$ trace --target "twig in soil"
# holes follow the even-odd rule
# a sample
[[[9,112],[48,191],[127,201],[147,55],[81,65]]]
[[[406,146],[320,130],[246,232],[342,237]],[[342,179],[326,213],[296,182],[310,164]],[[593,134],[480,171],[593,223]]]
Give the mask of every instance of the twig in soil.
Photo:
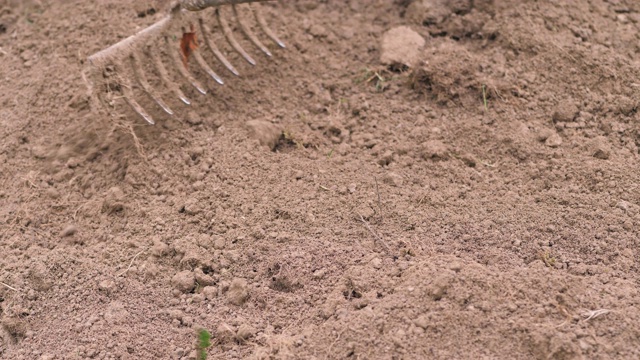
[[[0,284],[8,288],[9,289],[13,290],[14,291],[19,292],[21,291],[3,282],[0,282]]]
[[[582,315],[585,319],[583,320],[588,321],[594,319],[602,315],[608,314],[612,311],[608,309],[599,309],[597,310],[592,310],[584,312]]]
[[[123,275],[128,272],[130,268],[131,268],[133,263],[137,257],[146,251],[146,250],[147,249],[143,250],[134,255],[134,256],[131,260],[129,266],[123,271],[119,274],[116,276],[118,277]]]
[[[367,229],[374,237],[374,238],[380,242],[388,253],[392,253],[390,249],[382,237],[377,234],[371,227],[368,222],[364,219],[362,215],[358,214],[359,217],[361,221]]]

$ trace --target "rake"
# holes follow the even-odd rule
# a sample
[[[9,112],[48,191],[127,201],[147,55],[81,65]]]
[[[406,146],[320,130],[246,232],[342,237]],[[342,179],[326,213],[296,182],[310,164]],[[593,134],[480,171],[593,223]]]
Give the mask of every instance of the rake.
[[[157,22],[133,35],[111,46],[88,57],[87,66],[83,72],[83,77],[88,86],[91,98],[100,105],[113,104],[114,98],[106,100],[96,92],[95,85],[100,76],[108,84],[105,89],[107,94],[119,93],[126,103],[139,115],[151,125],[155,124],[155,120],[134,97],[132,85],[124,73],[124,69],[128,68],[131,75],[136,81],[143,93],[153,100],[164,112],[170,115],[175,114],[148,80],[147,73],[144,68],[144,60],[149,60],[161,83],[186,105],[191,105],[191,100],[184,94],[179,85],[170,78],[169,71],[162,60],[160,48],[164,47],[176,71],[201,94],[206,95],[208,90],[189,72],[188,59],[192,57],[201,69],[220,85],[224,84],[223,80],[211,67],[203,57],[197,35],[199,31],[207,48],[229,72],[235,76],[241,75],[211,38],[212,30],[204,20],[205,9],[211,8],[226,40],[233,50],[251,65],[256,65],[256,61],[239,43],[225,14],[221,11],[221,7],[230,7],[237,24],[248,40],[267,56],[271,57],[272,53],[261,41],[253,30],[247,18],[249,11],[253,16],[253,22],[263,33],[280,47],[285,48],[284,44],[269,27],[257,3],[270,0],[173,0],[167,15]],[[179,46],[175,46],[171,35],[178,23],[190,21],[190,32],[181,27],[183,35]],[[193,22],[197,22],[198,29],[194,27]],[[109,82],[115,78],[115,84]]]

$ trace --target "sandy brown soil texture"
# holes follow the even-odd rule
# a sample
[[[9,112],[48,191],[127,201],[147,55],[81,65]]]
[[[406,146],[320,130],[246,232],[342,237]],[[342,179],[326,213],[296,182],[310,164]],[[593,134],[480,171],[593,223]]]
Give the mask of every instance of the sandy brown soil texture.
[[[452,359],[640,359],[639,177],[640,113],[640,3],[632,0],[538,1],[350,0],[288,1],[276,12],[270,6],[269,21],[289,46],[252,69],[231,56],[244,77],[229,80],[223,88],[209,81],[210,94],[203,98],[185,84],[184,89],[195,101],[190,110],[173,100],[178,116],[164,116],[151,101],[141,101],[159,122],[149,127],[119,99],[113,108],[121,114],[113,118],[91,109],[81,73],[85,57],[160,19],[162,3],[125,0],[0,1],[0,359],[194,359],[197,329],[206,328],[212,335],[209,359]]]

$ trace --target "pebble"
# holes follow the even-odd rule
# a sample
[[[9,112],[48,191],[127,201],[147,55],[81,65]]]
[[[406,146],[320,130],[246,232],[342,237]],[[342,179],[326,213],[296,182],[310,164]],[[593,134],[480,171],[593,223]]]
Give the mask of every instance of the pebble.
[[[73,235],[77,233],[77,227],[74,225],[68,225],[62,230],[61,235],[61,237],[68,237]]]
[[[563,141],[559,134],[555,133],[552,133],[545,141],[545,145],[552,148],[559,147],[562,143]]]
[[[276,146],[279,140],[282,135],[283,130],[279,127],[269,122],[261,120],[251,120],[246,123],[250,136],[259,141],[261,145],[269,147],[272,151]]]
[[[422,158],[426,160],[430,160],[435,161],[444,160],[448,159],[449,155],[447,146],[442,142],[438,140],[429,140],[423,145],[422,152]]]
[[[217,327],[216,332],[216,338],[220,340],[222,342],[227,342],[231,341],[235,338],[235,334],[233,330],[229,325],[225,323],[222,323]]]
[[[215,299],[218,295],[218,288],[214,286],[205,286],[202,290],[202,294],[207,300],[211,300]]]
[[[115,281],[110,279],[106,279],[106,280],[101,281],[98,285],[99,290],[104,291],[108,293],[113,291],[115,289],[116,285]]]
[[[552,116],[552,120],[555,122],[571,122],[575,119],[578,114],[579,110],[575,103],[571,100],[567,100],[561,102],[556,108]]]
[[[611,149],[608,143],[607,138],[603,136],[599,136],[591,140],[588,144],[588,150],[591,156],[598,159],[605,160],[609,159],[611,155]]]
[[[421,315],[416,319],[414,320],[414,324],[419,327],[426,330],[429,325],[429,316],[425,314],[422,315]]]
[[[255,336],[256,332],[257,332],[256,329],[250,326],[246,325],[241,325],[238,330],[236,335],[238,339],[243,340],[247,340],[252,337]]]
[[[385,183],[393,186],[398,187],[402,186],[404,183],[404,178],[400,175],[396,173],[393,172],[389,172],[384,176],[383,181]]]

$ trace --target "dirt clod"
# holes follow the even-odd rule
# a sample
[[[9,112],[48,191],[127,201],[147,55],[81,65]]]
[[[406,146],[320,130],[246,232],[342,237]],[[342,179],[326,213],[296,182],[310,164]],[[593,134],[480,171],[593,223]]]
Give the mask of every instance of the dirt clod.
[[[382,64],[393,66],[398,64],[410,67],[416,65],[420,60],[421,54],[425,44],[424,38],[419,34],[406,26],[401,26],[389,30],[383,35],[382,39],[380,60]]]
[[[270,149],[274,150],[282,135],[283,130],[277,126],[269,122],[261,120],[251,120],[246,123],[250,136],[255,139],[258,140],[261,145],[266,146]]]
[[[239,278],[234,278],[230,284],[226,295],[229,302],[230,303],[237,306],[242,306],[246,302],[249,297],[249,291],[247,281],[243,279]]]
[[[172,286],[180,292],[187,293],[191,292],[195,288],[196,282],[193,272],[188,270],[184,270],[174,275],[171,281]]]

